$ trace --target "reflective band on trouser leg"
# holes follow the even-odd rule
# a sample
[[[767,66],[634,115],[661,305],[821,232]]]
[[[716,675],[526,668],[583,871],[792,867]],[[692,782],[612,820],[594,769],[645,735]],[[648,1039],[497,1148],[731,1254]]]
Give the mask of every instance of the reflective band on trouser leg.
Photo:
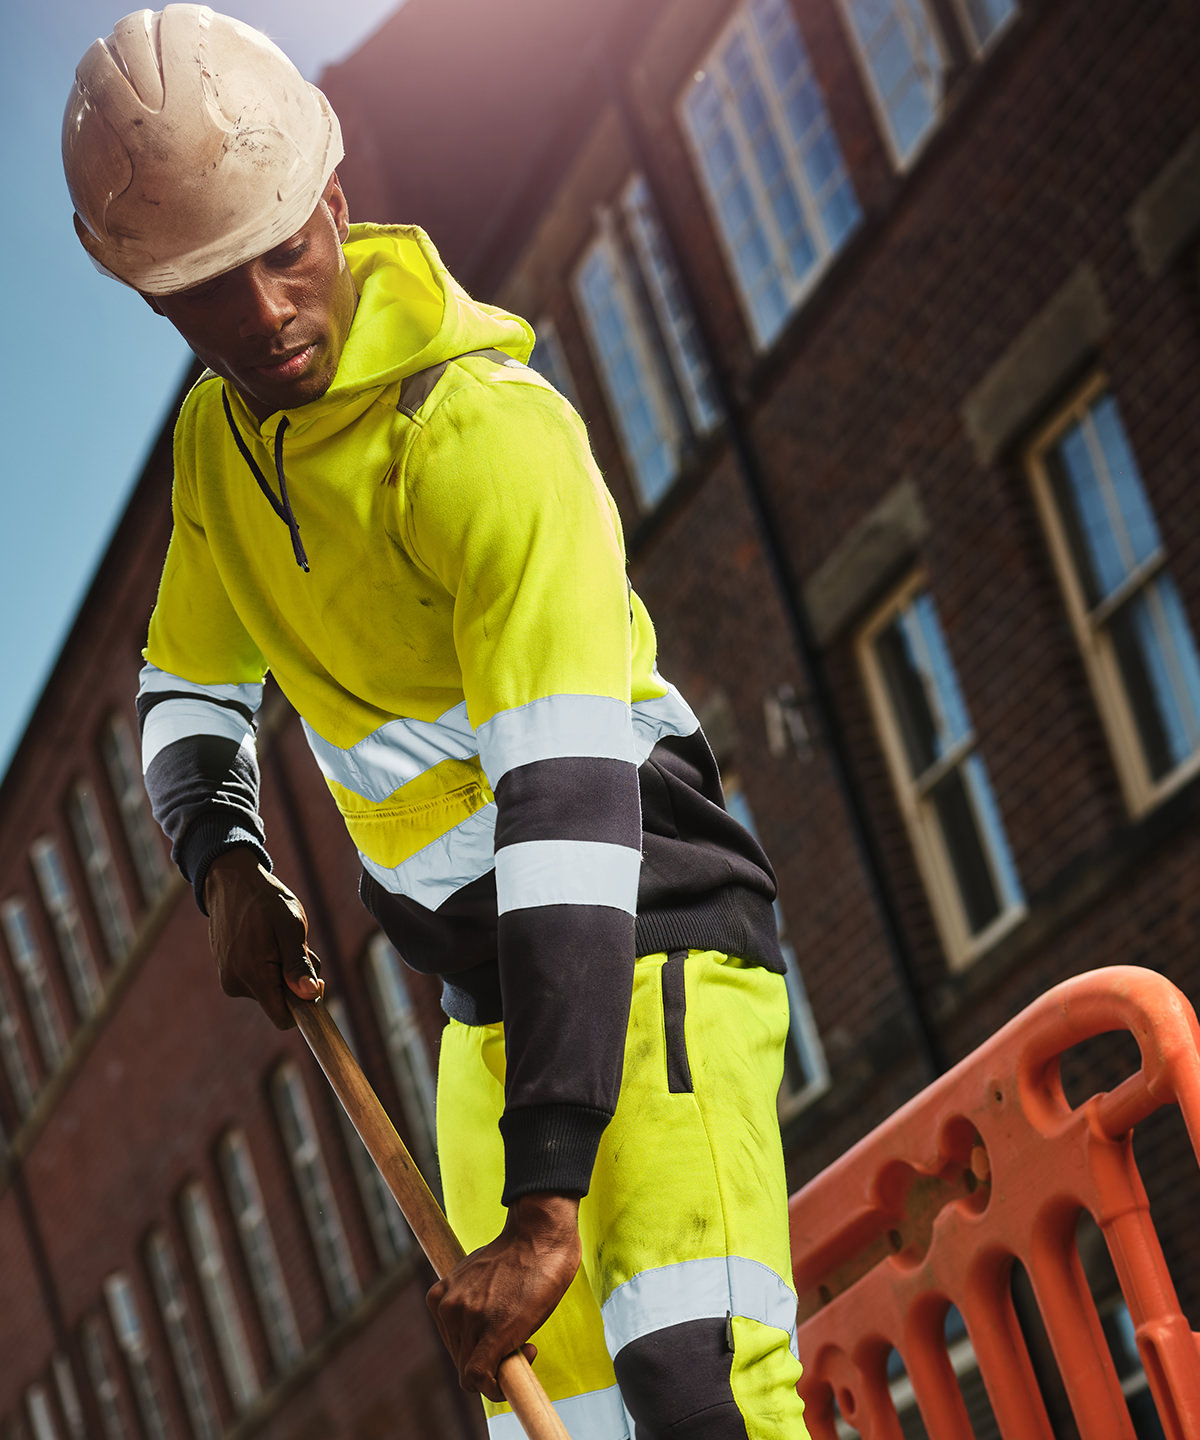
[[[673,1324],[731,1316],[735,1352],[725,1388],[744,1420],[748,1440],[806,1440],[794,1354],[795,1304],[790,1278],[785,1184],[775,1105],[788,1019],[783,978],[706,951],[686,958],[683,1012],[664,1015],[661,954],[638,961],[620,1102],[602,1141],[591,1188],[579,1211],[585,1263],[554,1315],[533,1339],[540,1349],[535,1370],[575,1440],[625,1440],[633,1434],[612,1391],[615,1380],[596,1294],[614,1343],[632,1357],[631,1343]],[[503,1145],[496,1123],[503,1107],[504,1056],[502,1026],[469,1027],[451,1021],[443,1032],[438,1093],[439,1147],[448,1215],[468,1251],[493,1239],[502,1227]],[[693,1092],[669,1090],[667,1050],[685,1043],[691,1076]],[[493,1440],[510,1440],[508,1410],[485,1403]]]
[[[685,1415],[639,1413],[639,1405],[655,1406],[658,1396],[637,1397],[628,1378],[656,1348],[650,1337],[687,1322],[732,1320],[734,1355],[723,1393],[735,1403],[751,1440],[803,1440],[807,1433],[795,1386],[801,1370],[794,1354],[795,1296],[791,1286],[785,1181],[776,1107],[788,1013],[784,978],[711,952],[691,952],[686,956],[649,956],[638,961],[621,1096],[616,1115],[602,1139],[590,1194],[581,1208],[581,1232],[610,1347],[618,1358],[628,1408],[648,1436],[666,1432]],[[663,967],[684,964],[684,1013],[664,1009]],[[669,1090],[668,1073],[681,1073],[677,1052],[684,1045],[692,1091]],[[728,1421],[714,1413],[711,1432],[697,1416],[688,1435],[729,1434]],[[709,1377],[706,1392],[711,1398],[717,1382]]]
[[[443,1032],[439,1064],[437,1107],[440,1166],[448,1218],[468,1252],[498,1236],[506,1213],[500,1202],[504,1178],[503,1144],[497,1123],[503,1108],[504,1049],[501,1025],[473,1027],[450,1020]],[[600,1314],[582,1268],[553,1316],[532,1338],[539,1352],[533,1368],[574,1440],[629,1440],[630,1433],[605,1342]],[[515,1440],[524,1433],[509,1408],[484,1401],[490,1440]]]

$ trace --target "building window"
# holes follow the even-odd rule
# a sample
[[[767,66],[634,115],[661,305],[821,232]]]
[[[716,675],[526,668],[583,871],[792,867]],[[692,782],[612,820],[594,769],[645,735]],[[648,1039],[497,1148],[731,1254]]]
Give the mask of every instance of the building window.
[[[540,374],[563,396],[578,409],[577,395],[557,328],[549,317],[543,317],[535,326],[536,342],[528,364]]]
[[[97,1316],[93,1315],[82,1320],[80,1331],[80,1343],[84,1366],[96,1400],[105,1440],[130,1440],[130,1434],[125,1422],[119,1384],[110,1361],[109,1351],[102,1324]]]
[[[0,1056],[17,1114],[23,1118],[32,1109],[35,1097],[34,1084],[20,1025],[9,988],[7,975],[0,971]]]
[[[53,1377],[61,1411],[65,1420],[70,1440],[87,1440],[83,1413],[70,1362],[65,1355],[60,1352],[54,1355],[52,1362]]]
[[[222,1139],[219,1149],[220,1163],[245,1260],[275,1365],[281,1372],[289,1369],[302,1354],[302,1345],[271,1232],[247,1141],[242,1131],[231,1131]]]
[[[118,806],[126,839],[144,898],[147,903],[154,903],[167,881],[169,871],[161,834],[151,814],[142,776],[139,752],[131,726],[123,715],[113,715],[106,726],[102,740],[103,756],[113,794]]]
[[[987,47],[1001,32],[1017,14],[1018,6],[1015,0],[958,0],[969,39],[977,53]]]
[[[383,1032],[392,1072],[399,1093],[414,1156],[431,1186],[435,1186],[437,1175],[436,1142],[436,1082],[429,1054],[403,971],[403,962],[384,936],[376,935],[370,945],[367,958],[368,979]]]
[[[117,1271],[104,1282],[104,1293],[118,1347],[123,1354],[144,1431],[149,1440],[167,1440],[168,1433],[153,1371],[150,1352],[136,1297],[128,1277]]]
[[[674,479],[688,450],[717,423],[719,412],[702,345],[645,180],[637,175],[625,186],[616,209],[601,209],[599,230],[575,276],[574,287],[593,352],[641,502],[649,509],[658,503]]]
[[[923,0],[839,0],[867,79],[869,87],[896,162],[902,166],[911,160],[939,117],[943,97],[946,62],[932,15]]]
[[[358,1302],[361,1292],[349,1246],[319,1143],[317,1129],[298,1068],[293,1062],[286,1062],[275,1071],[271,1084],[273,1099],[305,1217],[329,1300],[335,1313],[347,1312]]]
[[[59,1011],[39,948],[34,937],[27,906],[23,900],[13,896],[0,907],[0,919],[11,956],[22,986],[46,1071],[53,1071],[65,1047],[65,1036]]]
[[[894,782],[949,962],[954,966],[967,963],[1013,925],[1025,911],[1023,895],[999,811],[930,592],[919,577],[908,582],[876,612],[861,635],[859,650],[869,693]]]
[[[44,1386],[36,1384],[29,1387],[25,1395],[25,1405],[32,1434],[33,1440],[61,1440],[48,1393]]]
[[[44,836],[34,841],[30,853],[39,889],[55,935],[59,952],[78,1016],[84,1020],[96,1011],[102,996],[102,990],[92,954],[75,898],[64,868],[58,845],[52,837]]]
[[[241,1413],[259,1397],[260,1386],[207,1194],[198,1182],[191,1182],[182,1191],[180,1209],[185,1234],[234,1408]]]
[[[779,900],[774,906],[786,968],[785,976],[790,1010],[789,1036],[785,1052],[784,1078],[779,1099],[781,1115],[785,1117],[798,1111],[828,1088],[829,1075],[825,1057],[806,992],[796,951],[787,941],[786,920]],[[756,839],[758,834],[753,815],[737,775],[722,772],[722,786],[728,811]]]
[[[766,348],[777,336],[861,220],[861,212],[806,49],[790,6],[783,0],[751,0],[740,9],[708,55],[681,100],[681,117],[758,346]]]
[[[339,1104],[337,1113],[374,1244],[381,1263],[386,1267],[412,1248],[412,1236],[396,1201],[344,1109]],[[339,997],[325,1001],[348,1046],[358,1059],[358,1052],[343,1001]]]
[[[151,1284],[163,1323],[193,1436],[198,1440],[219,1440],[221,1429],[215,1402],[173,1249],[165,1231],[156,1227],[147,1238],[145,1256]]]
[[[1131,811],[1142,814],[1200,767],[1200,664],[1192,629],[1169,569],[1161,535],[1113,396],[1097,381],[1070,406],[1035,443],[1030,456],[1034,485],[1067,604]]]
[[[120,960],[128,951],[132,938],[132,924],[93,786],[82,779],[74,787],[71,794],[70,817],[77,850],[83,865],[108,955],[114,961]]]

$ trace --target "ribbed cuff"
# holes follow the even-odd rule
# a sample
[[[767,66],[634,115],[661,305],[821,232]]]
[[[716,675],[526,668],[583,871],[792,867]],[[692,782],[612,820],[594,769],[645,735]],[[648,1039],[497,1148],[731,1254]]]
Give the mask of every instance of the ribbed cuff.
[[[588,1190],[600,1139],[612,1116],[605,1110],[570,1104],[548,1104],[507,1111],[499,1121],[505,1149],[505,1183],[502,1201],[507,1206],[524,1194],[542,1191],[582,1197]]]
[[[269,872],[273,868],[270,856],[255,833],[237,820],[228,819],[218,815],[200,816],[190,827],[179,847],[178,862],[184,875],[191,879],[197,905],[203,914],[208,915],[204,902],[204,885],[210,865],[218,856],[230,850],[241,847],[252,849]]]

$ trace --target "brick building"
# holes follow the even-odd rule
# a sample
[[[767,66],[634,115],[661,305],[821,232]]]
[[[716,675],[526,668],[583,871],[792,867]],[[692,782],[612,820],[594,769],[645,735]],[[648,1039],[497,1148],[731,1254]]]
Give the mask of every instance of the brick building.
[[[343,177],[355,215],[422,223],[467,288],[529,317],[540,335],[534,362],[577,401],[625,520],[633,580],[659,625],[661,665],[703,715],[736,809],[755,824],[777,864],[795,1008],[782,1108],[791,1182],[805,1179],[1057,979],[1106,963],[1146,963],[1194,994],[1200,790],[1200,538],[1189,477],[1200,365],[1200,34],[1183,0],[608,0],[585,8],[544,0],[408,0],[368,45],[322,79],[348,137]],[[0,1412],[12,1435],[466,1436],[476,1432],[422,1311],[423,1272],[298,1042],[218,994],[191,897],[168,873],[138,790],[129,701],[168,523],[169,424],[147,467],[0,793],[0,1114],[7,1146],[0,1186]],[[286,705],[274,696],[263,719],[265,816],[278,867],[306,895],[316,941],[369,1073],[418,1154],[425,1153],[435,997],[400,970],[353,899],[356,863]],[[1179,1136],[1154,1128],[1142,1164],[1184,1306],[1200,1310],[1200,1269]],[[1122,1058],[1094,1046],[1069,1078],[1098,1083]],[[1119,1338],[1121,1308],[1098,1272],[1102,1310]]]

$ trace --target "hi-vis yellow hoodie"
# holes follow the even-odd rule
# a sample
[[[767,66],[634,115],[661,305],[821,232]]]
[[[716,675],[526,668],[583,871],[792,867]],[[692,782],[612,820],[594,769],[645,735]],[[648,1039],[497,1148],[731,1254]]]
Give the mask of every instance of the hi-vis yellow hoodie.
[[[506,1021],[506,1201],[532,1189],[585,1190],[598,1138],[615,1105],[634,953],[692,945],[734,950],[778,969],[770,910],[774,884],[762,853],[724,813],[710,757],[688,705],[656,672],[653,626],[627,582],[619,518],[592,459],[584,427],[567,402],[526,365],[534,337],[523,320],[472,300],[448,274],[420,229],[357,225],[344,249],[361,298],[334,381],[321,399],[258,424],[231,386],[207,373],[187,396],[175,433],[174,530],[150,627],[139,699],[147,789],[199,898],[210,860],[234,844],[266,852],[258,810],[253,720],[268,668],[295,709],[363,863],[362,897],[410,964],[445,976],[447,1010],[466,1022]],[[643,830],[639,794],[662,819]]]

